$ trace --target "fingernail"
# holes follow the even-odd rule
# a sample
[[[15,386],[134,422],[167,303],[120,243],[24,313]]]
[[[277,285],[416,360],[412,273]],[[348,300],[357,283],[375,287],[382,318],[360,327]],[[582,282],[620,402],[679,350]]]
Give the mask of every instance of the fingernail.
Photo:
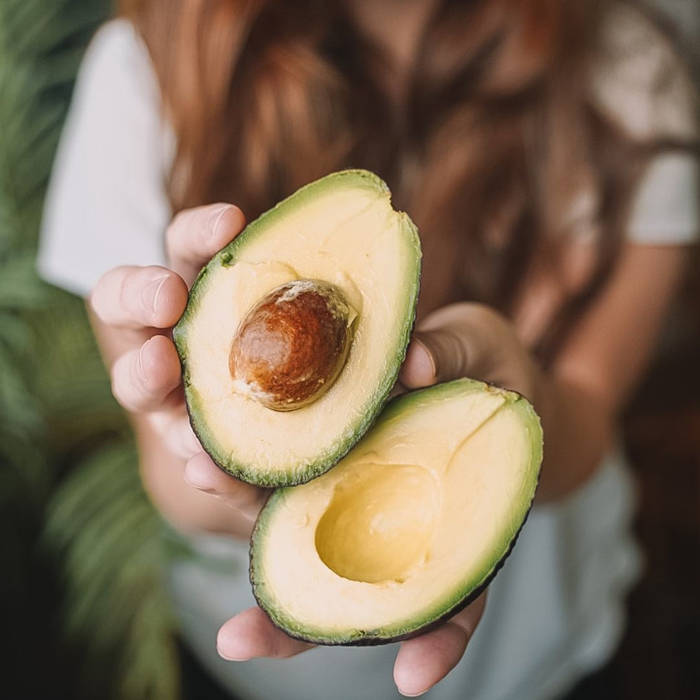
[[[193,474],[191,470],[186,466],[184,473],[184,478],[186,482],[191,486],[203,492],[208,493],[214,493],[214,489],[209,485],[202,480],[201,481],[201,476],[196,473]]]
[[[402,691],[399,688],[399,692],[405,697],[418,697],[424,695],[427,691],[427,689],[419,692],[417,693],[410,693]]]
[[[197,457],[194,457],[187,462],[183,474],[185,480],[188,484],[201,491],[208,493],[214,493],[214,489],[212,489],[210,481],[197,465]]]
[[[225,204],[212,212],[210,221],[211,221],[209,228],[208,237],[212,239],[217,239],[218,237],[220,225],[222,219],[224,215],[228,210],[233,209],[233,206],[229,204]]]
[[[244,640],[236,634],[220,629],[217,635],[216,645],[217,653],[223,658],[230,661],[239,661],[237,662],[247,661],[253,658],[249,651],[245,651],[246,644]],[[226,642],[225,646],[229,647],[227,651],[223,651],[221,642]]]
[[[149,310],[153,313],[157,311],[158,298],[164,284],[170,275],[167,273],[160,273],[144,286],[141,296],[141,300],[144,308]]]
[[[430,350],[428,345],[421,337],[414,335],[412,342],[416,347],[420,348],[420,353],[415,361],[416,365],[415,370],[420,377],[433,378],[437,376],[437,369],[433,353]]]
[[[252,659],[252,656],[236,656],[228,654],[222,652],[219,646],[217,644],[217,652],[223,659],[231,661],[242,662],[248,661]]]

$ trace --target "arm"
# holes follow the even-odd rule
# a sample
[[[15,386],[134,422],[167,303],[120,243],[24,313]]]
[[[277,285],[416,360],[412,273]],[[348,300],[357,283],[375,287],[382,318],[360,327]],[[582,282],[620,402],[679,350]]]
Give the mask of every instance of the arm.
[[[579,322],[547,374],[541,370],[518,339],[516,331],[510,323],[488,308],[470,303],[451,305],[432,314],[419,326],[402,374],[403,384],[413,388],[464,375],[480,378],[520,391],[533,402],[542,419],[545,438],[545,457],[538,495],[540,501],[564,498],[593,474],[609,445],[618,414],[648,363],[664,316],[681,277],[685,255],[683,247],[626,244],[615,271],[605,290]]]
[[[551,498],[564,494],[581,483],[594,472],[608,446],[620,411],[642,376],[650,360],[667,311],[681,279],[687,255],[683,246],[656,246],[628,244],[623,252],[617,271],[604,295],[581,321],[553,365],[548,413],[552,422],[558,415],[562,419],[555,422],[557,431],[550,447],[542,496]]]

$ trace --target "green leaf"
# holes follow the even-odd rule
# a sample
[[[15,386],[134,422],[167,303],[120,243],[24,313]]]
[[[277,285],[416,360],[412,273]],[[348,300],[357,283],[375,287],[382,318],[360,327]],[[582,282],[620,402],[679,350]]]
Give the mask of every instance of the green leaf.
[[[143,493],[138,475],[136,454],[124,416],[114,401],[81,300],[42,283],[35,273],[34,262],[44,195],[79,61],[93,32],[110,10],[110,0],[1,0],[0,5],[0,313],[0,546],[3,552],[2,617],[12,649],[4,661],[3,689],[8,697],[67,697],[171,700],[179,695],[179,671],[172,613],[161,579],[166,560],[162,523]],[[37,673],[35,629],[42,629],[41,673]]]
[[[91,687],[108,673],[119,692],[114,696],[126,700],[140,700],[144,698],[176,698],[178,691],[178,658],[174,640],[175,623],[163,582],[166,564],[163,545],[164,526],[153,510],[142,489],[137,469],[137,455],[134,446],[115,443],[92,455],[75,469],[54,494],[44,533],[43,546],[60,558],[65,595],[61,616],[65,644],[70,648],[80,647],[90,669],[84,681]]]

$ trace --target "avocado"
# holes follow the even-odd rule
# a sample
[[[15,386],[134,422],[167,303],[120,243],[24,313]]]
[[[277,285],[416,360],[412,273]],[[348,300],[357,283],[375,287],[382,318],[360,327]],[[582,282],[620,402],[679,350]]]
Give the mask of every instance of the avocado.
[[[412,329],[419,284],[421,252],[417,230],[406,214],[392,209],[389,190],[383,181],[368,171],[350,170],[331,174],[300,189],[254,221],[203,268],[191,290],[188,305],[173,334],[182,365],[184,390],[191,423],[204,449],[223,470],[247,482],[263,486],[283,486],[303,483],[329,470],[362,437],[381,410],[397,378]]]
[[[258,516],[251,542],[250,578],[256,599],[274,623],[292,637],[327,645],[374,645],[410,638],[456,613],[474,599],[492,580],[511,550],[528,513],[535,493],[542,457],[542,432],[537,414],[525,398],[513,392],[468,379],[459,379],[398,397],[389,404],[372,429],[334,469],[305,485],[275,490]]]

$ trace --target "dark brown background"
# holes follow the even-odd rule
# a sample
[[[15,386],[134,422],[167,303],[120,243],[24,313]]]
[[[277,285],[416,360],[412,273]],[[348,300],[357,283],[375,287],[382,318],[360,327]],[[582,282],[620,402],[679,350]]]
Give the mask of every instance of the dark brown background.
[[[657,359],[626,413],[624,428],[628,454],[640,487],[640,502],[635,528],[647,561],[644,575],[628,601],[629,621],[623,641],[611,664],[599,674],[581,684],[572,696],[572,700],[595,699],[680,700],[700,698],[700,255],[695,250],[684,289],[674,312],[669,317]]]

